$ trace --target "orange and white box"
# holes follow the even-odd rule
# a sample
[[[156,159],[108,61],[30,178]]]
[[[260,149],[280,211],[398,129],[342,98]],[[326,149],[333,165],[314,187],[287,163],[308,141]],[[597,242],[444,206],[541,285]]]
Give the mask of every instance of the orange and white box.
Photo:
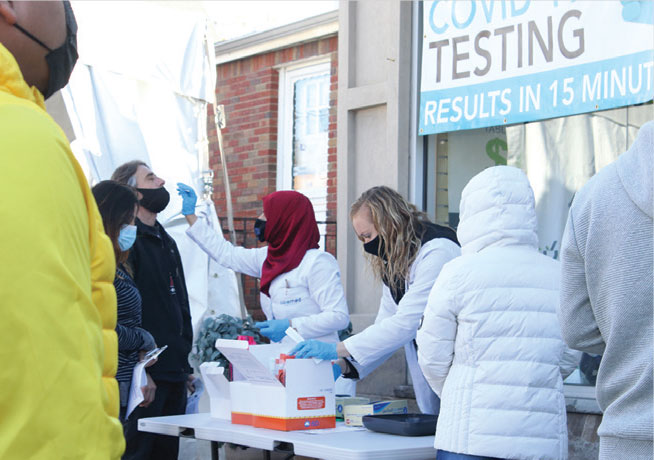
[[[289,344],[251,345],[244,341],[218,339],[215,346],[231,363],[242,379],[230,383],[231,411],[232,423],[252,425],[256,427],[287,431],[335,428],[335,404],[333,375],[331,362],[324,361],[317,364],[311,359],[292,359],[285,362],[285,387],[266,365],[283,353],[288,353]]]
[[[235,424],[248,425],[253,425],[253,413],[254,405],[253,390],[250,383],[246,380],[230,382],[231,421]]]

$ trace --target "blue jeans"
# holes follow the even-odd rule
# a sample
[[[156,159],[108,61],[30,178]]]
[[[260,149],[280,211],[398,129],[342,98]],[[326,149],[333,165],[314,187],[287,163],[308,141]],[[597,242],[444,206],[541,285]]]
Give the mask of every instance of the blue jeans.
[[[437,450],[437,454],[436,459],[439,460],[503,460],[491,457],[480,456],[457,453],[448,452],[448,451]]]

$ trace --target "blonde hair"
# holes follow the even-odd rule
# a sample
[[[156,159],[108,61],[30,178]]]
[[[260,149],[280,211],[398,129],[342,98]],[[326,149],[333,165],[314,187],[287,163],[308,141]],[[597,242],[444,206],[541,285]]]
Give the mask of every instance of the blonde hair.
[[[374,276],[386,283],[394,294],[397,286],[409,276],[409,269],[421,247],[421,238],[423,231],[423,222],[428,222],[428,217],[405,199],[396,191],[386,186],[378,186],[365,191],[352,205],[350,211],[351,221],[357,213],[367,209],[370,214],[372,222],[380,237],[380,257],[364,253],[372,268]],[[381,257],[382,251],[386,256],[386,261]]]

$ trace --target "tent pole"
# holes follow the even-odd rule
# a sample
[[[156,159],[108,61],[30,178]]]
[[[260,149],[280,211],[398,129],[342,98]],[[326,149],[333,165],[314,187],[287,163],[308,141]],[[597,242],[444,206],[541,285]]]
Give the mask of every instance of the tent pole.
[[[226,119],[223,105],[218,105],[214,103],[214,118],[218,142],[218,147],[221,160],[227,212],[228,227],[231,241],[233,245],[237,244],[235,231],[230,183],[228,174],[226,153],[223,148],[222,130],[226,125]],[[243,320],[248,316],[245,304],[242,282],[242,273],[236,273],[241,314]]]

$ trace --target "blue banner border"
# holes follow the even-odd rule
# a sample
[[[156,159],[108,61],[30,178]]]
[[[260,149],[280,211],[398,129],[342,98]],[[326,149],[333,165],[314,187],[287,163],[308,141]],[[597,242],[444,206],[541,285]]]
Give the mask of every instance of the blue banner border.
[[[558,80],[562,82],[564,78],[573,77],[575,94],[579,94],[575,91],[583,87],[583,74],[593,75],[607,71],[618,70],[625,66],[642,64],[654,61],[654,49],[601,61],[556,69],[548,71],[468,86],[420,92],[419,136],[461,130],[513,124],[567,116],[647,102],[654,98],[654,81],[650,81],[650,90],[646,91],[645,71],[640,91],[632,95],[629,90],[625,96],[620,95],[583,102],[579,96],[574,103],[566,106],[562,103],[553,108],[552,103],[537,110],[521,112],[514,110],[505,115],[497,115],[484,118],[475,117],[471,120],[463,118],[456,122],[435,123],[425,126],[425,106],[428,102],[454,98],[504,90],[510,87],[513,103],[521,86],[541,84],[545,85],[541,90],[549,91],[549,83]],[[542,101],[549,102],[551,98],[542,98]],[[562,92],[562,85],[558,85],[558,91]],[[654,76],[654,67],[649,74]]]

